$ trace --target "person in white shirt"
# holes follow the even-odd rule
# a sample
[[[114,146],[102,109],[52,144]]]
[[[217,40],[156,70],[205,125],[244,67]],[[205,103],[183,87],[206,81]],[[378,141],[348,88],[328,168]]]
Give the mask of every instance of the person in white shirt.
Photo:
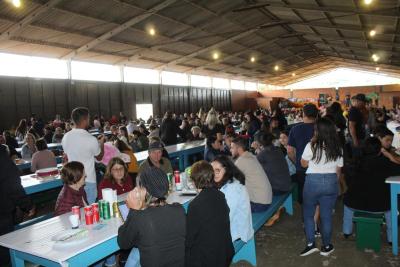
[[[259,212],[266,211],[269,207],[272,202],[272,188],[268,178],[263,168],[257,159],[254,155],[247,151],[247,144],[248,142],[245,138],[237,137],[232,141],[231,146],[231,152],[233,157],[236,158],[235,164],[238,168],[245,176],[245,186],[247,189],[250,198],[251,212]]]
[[[332,215],[338,194],[338,178],[340,175],[341,167],[343,167],[343,153],[341,143],[334,124],[329,118],[322,118],[317,120],[313,138],[306,146],[302,155],[301,162],[302,167],[307,168],[304,188],[303,193],[303,214],[307,245],[300,255],[305,256],[318,251],[315,242],[315,228],[314,215],[318,204],[320,208],[320,213],[322,240],[321,255],[327,256],[335,250],[331,243],[332,227]]]
[[[97,188],[95,168],[95,159],[100,161],[103,157],[104,151],[104,136],[99,136],[97,139],[86,130],[90,124],[89,109],[82,107],[77,107],[72,112],[71,118],[75,126],[72,130],[65,134],[62,140],[62,146],[65,153],[67,155],[68,161],[76,161],[81,162],[84,166],[87,177],[86,180],[85,190],[89,204],[95,202],[97,195]]]

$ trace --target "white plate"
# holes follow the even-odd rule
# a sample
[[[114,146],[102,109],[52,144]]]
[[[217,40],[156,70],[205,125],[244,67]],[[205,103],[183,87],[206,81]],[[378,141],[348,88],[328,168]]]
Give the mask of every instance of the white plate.
[[[88,238],[88,230],[86,229],[69,229],[52,237],[52,241],[55,241],[54,248],[64,248],[68,246],[73,246],[80,243],[85,242]]]

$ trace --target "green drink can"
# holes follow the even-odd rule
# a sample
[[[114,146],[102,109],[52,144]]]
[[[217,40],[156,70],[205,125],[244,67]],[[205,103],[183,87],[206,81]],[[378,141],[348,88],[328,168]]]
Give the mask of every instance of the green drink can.
[[[173,174],[171,173],[167,173],[167,175],[169,186],[169,192],[171,192],[173,188],[172,189],[173,185]]]
[[[103,219],[106,220],[110,219],[110,206],[108,201],[104,201],[102,204],[104,205],[102,205],[103,209]]]
[[[99,210],[99,214],[101,219],[103,219],[103,208],[102,207],[103,203],[102,205],[103,200],[99,200],[98,202]]]

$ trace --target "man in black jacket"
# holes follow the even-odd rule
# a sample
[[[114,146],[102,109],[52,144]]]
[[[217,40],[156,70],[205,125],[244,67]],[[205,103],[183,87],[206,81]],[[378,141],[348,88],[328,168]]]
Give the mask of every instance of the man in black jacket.
[[[8,233],[14,231],[14,217],[17,206],[24,212],[29,212],[28,216],[31,216],[35,213],[29,197],[25,193],[24,189],[21,184],[21,180],[19,174],[19,170],[9,156],[7,148],[3,145],[0,145],[0,236]],[[9,250],[3,247],[0,247],[0,266],[6,265],[9,261]]]

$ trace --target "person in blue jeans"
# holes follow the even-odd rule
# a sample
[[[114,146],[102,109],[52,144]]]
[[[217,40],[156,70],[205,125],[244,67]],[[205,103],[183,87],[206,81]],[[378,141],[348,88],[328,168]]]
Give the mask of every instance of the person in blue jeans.
[[[330,119],[322,118],[317,120],[313,138],[306,146],[302,155],[301,162],[302,166],[307,169],[305,183],[303,193],[303,213],[306,238],[307,245],[300,255],[305,256],[319,251],[316,246],[315,241],[315,228],[314,215],[318,204],[320,208],[320,215],[322,239],[321,255],[327,256],[333,252],[335,247],[331,244],[332,226],[332,214],[338,194],[338,179],[343,163],[343,153],[334,123]]]

